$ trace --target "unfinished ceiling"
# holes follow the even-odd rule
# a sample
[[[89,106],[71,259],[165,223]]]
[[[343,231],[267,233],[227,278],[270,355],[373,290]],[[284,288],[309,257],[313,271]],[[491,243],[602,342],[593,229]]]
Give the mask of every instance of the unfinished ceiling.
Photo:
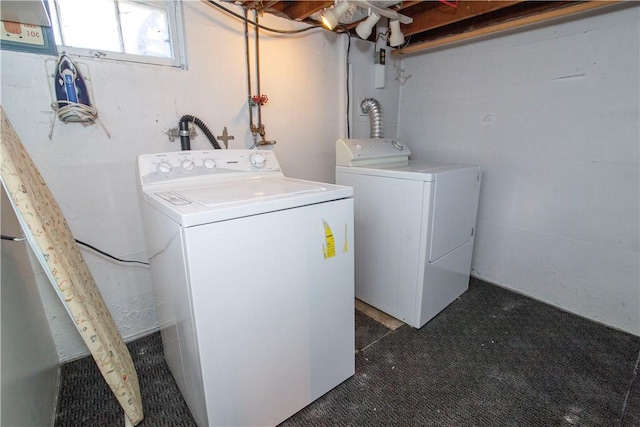
[[[407,41],[400,49],[400,53],[409,53],[510,29],[609,5],[618,2],[602,1],[495,1],[488,0],[468,1],[435,0],[431,1],[399,1],[389,8],[413,19],[413,23],[401,25],[401,30]],[[303,0],[287,1],[233,1],[245,8],[272,14],[292,20],[319,25],[318,15],[323,10],[334,5],[334,1]],[[342,25],[339,31],[347,30],[355,35],[356,22]]]

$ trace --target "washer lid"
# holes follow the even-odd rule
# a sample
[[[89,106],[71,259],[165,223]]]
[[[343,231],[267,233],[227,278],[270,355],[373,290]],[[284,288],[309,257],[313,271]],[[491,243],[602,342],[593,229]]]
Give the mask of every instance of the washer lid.
[[[465,169],[472,169],[478,171],[479,165],[461,164],[431,163],[423,162],[409,161],[407,165],[398,166],[388,164],[360,166],[336,166],[336,172],[354,174],[375,176],[423,181],[428,182],[435,181],[438,174],[451,173]]]
[[[183,198],[210,207],[220,206],[226,204],[243,203],[254,203],[271,199],[286,197],[291,197],[306,193],[321,192],[325,188],[314,184],[310,184],[287,180],[280,179],[278,180],[267,180],[243,182],[241,185],[222,185],[214,187],[210,186],[181,190],[176,193]]]
[[[353,197],[353,188],[283,177],[275,179],[257,179],[241,180],[216,184],[191,183],[188,187],[184,185],[143,190],[143,199],[184,227],[189,227],[209,223],[293,208],[345,198]]]

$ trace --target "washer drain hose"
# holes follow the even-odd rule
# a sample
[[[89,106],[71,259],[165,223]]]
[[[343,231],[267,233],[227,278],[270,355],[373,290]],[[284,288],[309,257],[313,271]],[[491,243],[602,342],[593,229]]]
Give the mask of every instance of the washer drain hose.
[[[180,120],[179,125],[181,137],[181,144],[183,150],[190,150],[190,146],[188,126],[188,122],[192,122],[200,128],[207,137],[215,149],[221,149],[221,147],[217,141],[215,137],[203,122],[198,118],[194,116],[190,115],[183,115]],[[182,135],[183,131],[186,131],[186,135]]]

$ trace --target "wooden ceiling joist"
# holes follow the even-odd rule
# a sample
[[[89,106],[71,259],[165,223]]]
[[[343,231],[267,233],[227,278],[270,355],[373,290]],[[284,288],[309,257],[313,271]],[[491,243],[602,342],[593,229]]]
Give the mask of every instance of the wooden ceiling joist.
[[[291,19],[297,21],[301,21],[324,9],[331,6],[335,3],[332,1],[279,1],[271,7],[277,10]]]
[[[577,1],[565,0],[561,1],[517,0],[451,0],[447,1],[426,0],[422,1],[403,1],[390,8],[413,19],[413,23],[402,25],[401,29],[409,44],[392,53],[412,53],[469,39],[508,30],[618,3],[634,6],[635,1],[626,2],[606,0]],[[247,0],[243,1],[225,0],[240,5],[245,8],[269,13],[292,20],[318,24],[314,15],[326,8],[334,5],[334,0],[269,0],[257,1]],[[342,26],[343,30],[353,32],[358,22]]]
[[[619,1],[589,1],[587,2],[573,3],[565,2],[566,6],[529,15],[490,25],[484,27],[446,36],[438,39],[421,42],[399,49],[399,53],[404,54],[419,52],[449,44],[459,42],[500,32],[548,21],[578,13],[608,6],[619,3]]]
[[[415,7],[420,7],[423,9],[414,11],[412,7],[404,9],[402,13],[413,17],[413,23],[402,26],[402,32],[406,36],[424,32],[439,27],[482,15],[523,2],[524,1],[470,1],[460,2],[456,8],[450,6],[440,2],[436,2],[434,7],[434,2],[419,2]],[[430,3],[429,8],[424,8],[422,4]]]

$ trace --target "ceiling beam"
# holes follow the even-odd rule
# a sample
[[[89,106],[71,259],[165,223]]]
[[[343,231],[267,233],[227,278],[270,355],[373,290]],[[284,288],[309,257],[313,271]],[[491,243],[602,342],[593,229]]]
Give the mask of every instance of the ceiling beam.
[[[453,23],[461,21],[518,4],[523,2],[522,0],[518,1],[461,1],[456,8],[450,6],[443,3],[437,2],[437,6],[433,7],[435,2],[413,2],[417,4],[403,8],[403,13],[413,18],[413,23],[402,26],[402,31],[405,36],[408,36]]]
[[[270,8],[276,10],[293,20],[301,21],[324,9],[333,5],[335,1],[279,1]]]
[[[447,36],[433,40],[417,43],[392,52],[392,54],[405,54],[414,53],[446,45],[496,33],[542,22],[571,15],[577,13],[588,11],[614,4],[619,4],[620,0],[590,1],[578,3],[571,3],[567,6],[543,12],[506,21],[460,33]]]

